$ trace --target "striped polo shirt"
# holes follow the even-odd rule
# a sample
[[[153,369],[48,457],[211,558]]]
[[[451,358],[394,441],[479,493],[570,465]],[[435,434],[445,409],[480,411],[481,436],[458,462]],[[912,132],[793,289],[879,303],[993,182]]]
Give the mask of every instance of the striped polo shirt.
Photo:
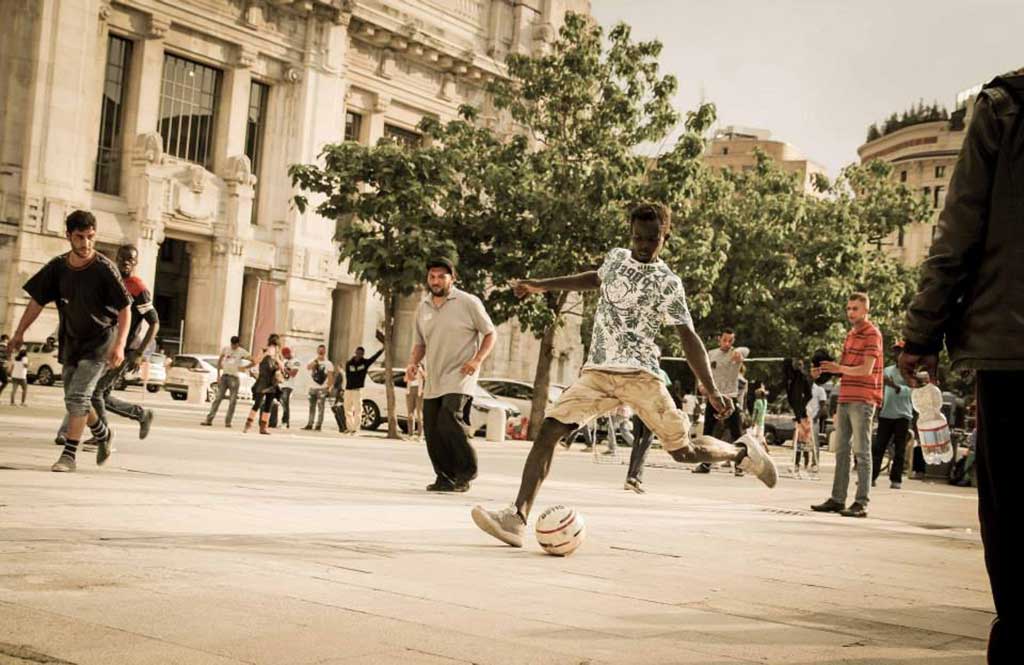
[[[849,331],[844,344],[840,364],[846,366],[861,366],[867,358],[874,357],[875,361],[873,369],[869,375],[861,376],[843,375],[840,382],[839,403],[866,403],[881,407],[883,399],[883,340],[879,329],[869,321],[865,321]]]

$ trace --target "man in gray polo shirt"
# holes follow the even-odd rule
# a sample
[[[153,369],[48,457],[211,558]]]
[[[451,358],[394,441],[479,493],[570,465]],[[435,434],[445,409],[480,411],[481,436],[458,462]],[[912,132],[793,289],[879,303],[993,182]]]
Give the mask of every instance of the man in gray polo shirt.
[[[466,491],[477,474],[476,454],[467,437],[470,411],[480,365],[493,349],[495,342],[495,328],[480,299],[454,287],[455,265],[445,257],[430,260],[427,266],[427,283],[430,293],[420,304],[416,316],[415,341],[406,373],[407,382],[420,362],[424,362],[426,373],[423,408],[424,429],[428,453],[436,475],[436,481],[426,487],[428,491]]]

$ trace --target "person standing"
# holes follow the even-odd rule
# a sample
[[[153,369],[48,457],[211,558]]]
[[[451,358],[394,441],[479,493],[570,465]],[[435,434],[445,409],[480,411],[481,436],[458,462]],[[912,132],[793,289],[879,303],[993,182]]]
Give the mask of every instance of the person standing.
[[[893,456],[890,462],[890,485],[892,489],[901,489],[907,437],[914,414],[911,398],[911,388],[900,372],[898,365],[899,356],[902,352],[903,343],[898,343],[893,348],[895,355],[895,362],[883,370],[884,396],[872,453],[872,485],[880,474],[882,460],[886,451],[890,444],[894,446]]]
[[[63,371],[62,378],[66,409],[69,420],[68,432],[60,458],[50,469],[55,472],[73,472],[76,468],[76,455],[81,436],[87,423],[97,443],[97,465],[104,465],[112,453],[112,433],[95,411],[103,409],[102,399],[94,390],[106,370],[122,366],[130,325],[132,300],[116,267],[95,249],[97,226],[95,217],[87,211],[76,210],[66,218],[66,236],[72,250],[51,260],[23,286],[31,299],[10,342],[11,352],[17,352],[23,342],[24,335],[48,303],[56,302],[59,316],[59,350]]]
[[[200,424],[211,427],[225,394],[229,392],[229,402],[225,420],[225,427],[230,428],[237,402],[240,384],[239,373],[245,362],[251,364],[252,360],[249,352],[240,346],[240,338],[234,335],[230,339],[230,345],[222,349],[218,359],[217,368],[218,373],[217,392],[205,420]]]
[[[406,372],[407,383],[422,361],[429,368],[424,387],[424,427],[427,449],[436,477],[434,482],[427,486],[428,491],[467,491],[478,472],[476,453],[466,435],[470,424],[470,414],[479,367],[493,349],[496,339],[495,328],[480,299],[455,287],[456,272],[453,262],[446,258],[435,258],[427,263],[427,282],[429,293],[416,311],[415,340]]]
[[[244,426],[243,432],[247,433],[259,416],[259,434],[270,435],[269,426],[270,414],[274,401],[280,398],[280,387],[284,380],[283,368],[284,364],[280,349],[280,343],[278,334],[271,334],[268,338],[267,345],[254,361],[257,373],[257,377],[252,389],[254,403]]]
[[[23,349],[17,353],[15,358],[10,361],[10,381],[12,385],[12,389],[10,401],[11,406],[15,406],[16,401],[17,388],[21,387],[22,395],[20,404],[22,407],[26,406],[27,388],[27,352]]]
[[[813,381],[811,387],[811,396],[806,407],[808,416],[805,435],[810,456],[810,465],[809,470],[813,479],[817,479],[820,466],[820,458],[819,419],[822,412],[828,409],[828,396],[823,386]],[[808,462],[805,458],[805,468]]]
[[[767,412],[767,404],[768,390],[762,385],[755,390],[755,400],[753,406],[752,422],[756,432],[760,436],[764,436],[764,432],[765,420]]]
[[[295,378],[301,368],[301,363],[293,357],[290,347],[283,347],[281,352],[283,360],[283,370],[284,381],[281,387],[280,399],[282,410],[281,424],[286,428],[290,429],[290,399],[295,387]]]
[[[633,491],[639,494],[645,493],[642,484],[643,471],[647,455],[652,444],[654,433],[638,415],[633,415],[633,434],[634,440],[631,451],[627,475],[624,485],[624,489]],[[672,383],[666,372],[659,367],[658,375],[665,387],[670,388]]]
[[[313,384],[308,391],[309,407],[308,422],[302,429],[321,431],[328,392],[333,384],[334,371],[334,365],[327,357],[327,347],[322,344],[317,347],[317,356],[307,364],[307,369],[310,373]]]
[[[721,420],[728,429],[728,436],[734,441],[741,436],[742,423],[741,418],[742,404],[737,404],[740,391],[739,387],[740,371],[744,361],[749,356],[749,349],[745,347],[734,347],[736,335],[732,328],[724,328],[718,338],[719,347],[707,353],[714,379],[714,383],[730,401],[738,406]],[[706,406],[703,430],[704,436],[712,436],[720,419],[716,417],[716,411],[710,399]],[[710,473],[711,463],[705,462],[698,465],[693,469],[693,473]],[[743,476],[743,471],[737,467],[734,472],[738,476]],[[699,388],[703,392],[705,388],[702,383]]]
[[[425,379],[425,371],[422,364],[419,364],[411,376],[407,384],[406,400],[408,432],[410,437],[416,440],[422,439],[423,431],[423,386]]]
[[[810,506],[816,512],[837,512],[846,517],[867,517],[872,472],[871,447],[871,426],[875,410],[882,404],[883,344],[881,332],[869,319],[870,301],[866,293],[853,293],[846,304],[847,319],[852,326],[846,337],[840,362],[824,361],[811,372],[814,378],[824,372],[840,375],[839,404],[835,418],[836,427],[835,474],[831,495],[825,502]],[[858,480],[855,501],[848,508],[845,504],[849,486],[851,460],[856,455]]]
[[[982,539],[996,613],[989,637],[988,664],[999,665],[1019,662],[1016,634],[1024,617],[1024,578],[1020,565],[1024,551],[1017,532],[1022,496],[1018,489],[1016,456],[1020,430],[1017,401],[1024,378],[1024,238],[1021,232],[1021,214],[1024,198],[1020,177],[1024,164],[1024,68],[989,82],[978,94],[971,122],[949,185],[948,195],[938,221],[936,236],[922,269],[918,292],[909,307],[904,332],[905,346],[898,365],[912,387],[915,371],[922,366],[935,381],[939,354],[944,343],[950,354],[953,370],[976,370],[978,436],[975,465]]]
[[[365,357],[365,348],[361,346],[356,348],[354,354],[345,364],[345,390],[343,400],[346,423],[349,435],[359,435],[362,418],[362,390],[365,384],[366,376],[369,369],[385,350],[382,348],[369,358]],[[384,335],[379,329],[376,333],[376,338],[379,342],[384,343]]]

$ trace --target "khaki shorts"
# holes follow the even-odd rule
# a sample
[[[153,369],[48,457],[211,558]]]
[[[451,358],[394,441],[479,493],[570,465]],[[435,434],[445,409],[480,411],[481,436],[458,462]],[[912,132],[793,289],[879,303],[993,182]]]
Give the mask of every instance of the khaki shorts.
[[[565,424],[572,424],[581,426],[623,404],[629,406],[658,437],[664,449],[668,451],[691,447],[689,436],[690,423],[686,415],[676,407],[665,385],[659,378],[642,371],[621,373],[596,370],[585,370],[578,381],[568,388],[545,415]]]

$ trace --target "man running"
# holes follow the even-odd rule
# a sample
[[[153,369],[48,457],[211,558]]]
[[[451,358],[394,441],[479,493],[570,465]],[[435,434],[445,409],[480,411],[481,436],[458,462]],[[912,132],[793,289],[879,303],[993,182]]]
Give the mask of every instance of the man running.
[[[643,204],[630,212],[632,249],[611,249],[599,270],[571,276],[513,282],[514,291],[519,297],[551,290],[600,290],[592,343],[587,363],[579,380],[564,392],[548,413],[526,461],[518,496],[513,506],[494,512],[477,505],[472,511],[473,520],[480,529],[511,546],[521,547],[529,513],[549,469],[556,442],[578,426],[622,404],[630,405],[659,438],[665,450],[678,462],[734,462],[772,488],[777,482],[777,471],[762,442],[747,434],[732,444],[704,435],[690,443],[688,418],[677,408],[658,374],[660,351],[656,339],[663,325],[676,326],[688,363],[704,387],[719,418],[730,417],[734,404],[716,387],[705,348],[693,327],[681,280],[658,257],[671,229],[669,208],[658,204]]]
[[[130,328],[132,300],[115,265],[95,250],[96,218],[88,211],[76,210],[66,218],[66,236],[72,250],[51,260],[22,287],[32,297],[9,344],[14,352],[20,347],[25,333],[49,302],[56,302],[59,316],[59,349],[63,372],[62,380],[69,423],[67,438],[61,456],[51,468],[53,472],[71,472],[76,470],[76,455],[80,438],[87,423],[97,443],[97,465],[105,464],[112,451],[110,430],[97,412],[103,413],[103,397],[94,390],[107,369],[120,367],[125,360],[124,351]]]

